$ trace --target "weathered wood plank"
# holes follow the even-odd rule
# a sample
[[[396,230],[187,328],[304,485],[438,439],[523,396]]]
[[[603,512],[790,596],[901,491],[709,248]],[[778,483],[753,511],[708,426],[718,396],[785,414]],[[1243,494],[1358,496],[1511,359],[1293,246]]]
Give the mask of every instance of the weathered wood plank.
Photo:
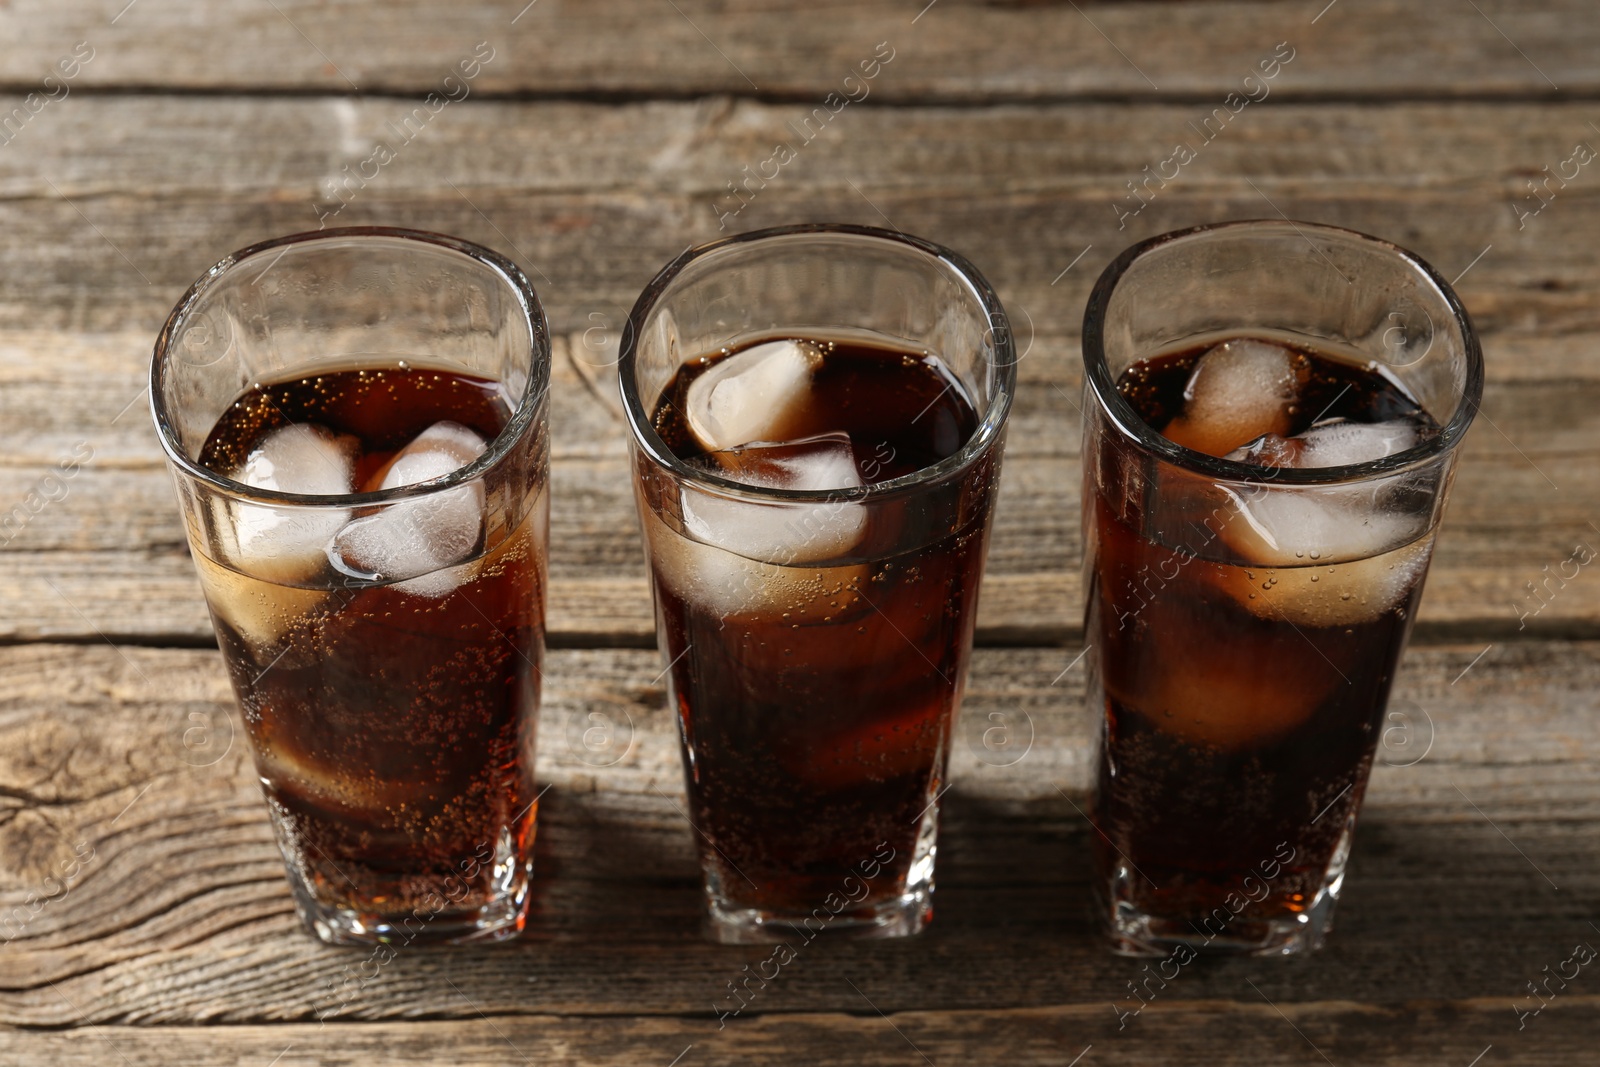
[[[0,1066],[27,1067],[43,1062],[75,1067],[115,1062],[134,1067],[160,1067],[174,1063],[321,1065],[403,1064],[499,1065],[512,1062],[600,1067],[810,1064],[873,1067],[919,1063],[995,1063],[1060,1067],[1087,1051],[1080,1062],[1152,1067],[1191,1062],[1226,1067],[1292,1067],[1321,1062],[1387,1067],[1514,1063],[1528,1067],[1566,1067],[1590,1057],[1600,1020],[1593,995],[1570,992],[1520,1034],[1500,999],[1449,1004],[1425,998],[1382,1008],[1335,1003],[1277,1009],[1259,998],[1232,1002],[1158,1001],[1119,1034],[1110,1004],[983,1011],[904,1011],[881,1017],[871,1010],[877,990],[858,976],[856,1002],[847,1013],[764,1015],[732,1023],[719,1032],[713,1019],[534,1015],[356,1024],[195,1027],[106,1026],[55,1033],[0,1031]]]
[[[81,842],[94,848],[80,880],[2,948],[0,1025],[47,1026],[313,1020],[343,1004],[329,990],[365,954],[320,947],[298,929],[241,737],[232,732],[224,674],[214,652],[42,645],[0,650],[0,890],[0,908],[16,907]],[[1183,1000],[1254,1002],[1248,979],[1276,1003],[1337,1002],[1380,1013],[1414,1002],[1490,999],[1497,1013],[1545,963],[1559,962],[1585,932],[1598,881],[1591,858],[1600,842],[1600,734],[1591,711],[1600,674],[1600,643],[1499,645],[1473,664],[1477,645],[1412,650],[1393,705],[1406,732],[1386,736],[1330,949],[1307,963],[1211,963],[1183,976]],[[673,718],[663,705],[657,656],[647,651],[569,651],[550,656],[539,773],[552,787],[542,804],[535,916],[521,943],[493,948],[403,952],[338,1012],[339,1020],[513,1013],[702,1015],[759,950],[715,947],[699,940],[697,875],[683,803]],[[844,980],[854,981],[885,1012],[1091,1005],[1105,1016],[1139,966],[1109,956],[1092,937],[1085,915],[1088,832],[1080,813],[1094,734],[1072,650],[984,650],[976,656],[954,758],[940,853],[939,917],[927,936],[904,944],[817,944],[757,1010],[865,1012]],[[582,746],[592,711],[614,723],[611,747]],[[1010,747],[984,747],[984,732],[999,723],[1010,732]]]
[[[1243,111],[1209,144],[1195,131],[1206,110],[1197,106],[1104,106],[965,109],[863,107],[842,113],[809,145],[797,130],[805,108],[722,101],[617,106],[472,102],[442,113],[408,144],[392,132],[406,111],[397,101],[131,99],[70,100],[0,152],[0,220],[13,238],[0,253],[8,285],[0,300],[0,328],[123,331],[151,337],[181,290],[217,257],[251,241],[328,224],[406,223],[456,232],[501,248],[529,269],[558,330],[576,332],[619,322],[651,273],[688,244],[756,226],[819,219],[895,224],[966,252],[996,284],[1016,317],[1047,335],[1075,335],[1087,285],[1117,250],[1138,238],[1197,222],[1288,214],[1375,231],[1412,246],[1452,278],[1474,263],[1462,287],[1481,328],[1520,340],[1518,355],[1559,338],[1571,355],[1585,351],[1597,332],[1595,255],[1582,236],[1600,223],[1587,169],[1563,188],[1552,178],[1541,214],[1528,180],[1560,169],[1577,142],[1593,137],[1584,105],[1401,105],[1379,108],[1263,104]],[[1169,156],[1178,140],[1196,147],[1197,157],[1170,181],[1151,178],[1141,212],[1128,186]],[[357,175],[378,140],[395,145],[396,158],[367,181]],[[765,182],[759,172],[779,141],[797,146],[795,160]],[[117,153],[85,153],[76,146],[110,142]],[[357,184],[333,191],[348,169]],[[123,150],[130,128],[142,135]]]
[[[1278,41],[1289,41],[1299,54],[1275,90],[1287,95],[1382,99],[1398,95],[1582,94],[1596,89],[1596,28],[1581,0],[1545,0],[1532,10],[1504,5],[1418,5],[1389,0],[1325,8],[1322,3],[987,3],[905,0],[805,5],[655,4],[634,0],[503,2],[474,1],[443,8],[416,0],[386,6],[382,14],[353,0],[191,8],[148,0],[126,13],[121,4],[17,0],[0,11],[0,38],[13,43],[0,58],[0,81],[34,86],[82,39],[95,50],[70,85],[183,89],[427,93],[485,40],[496,50],[471,87],[481,93],[679,95],[731,92],[820,99],[843,84],[880,41],[890,41],[896,56],[871,89],[887,100],[965,100],[1222,95],[1237,90]]]
[[[1388,107],[1300,103],[1270,98],[1219,119],[1202,102],[953,107],[852,105],[820,128],[805,104],[773,104],[716,96],[694,101],[627,103],[468,101],[437,113],[423,128],[405,126],[410,102],[385,98],[196,98],[138,94],[83,98],[43,112],[0,152],[0,193],[7,198],[186,192],[209,199],[275,193],[285,200],[303,193],[302,210],[314,228],[313,200],[327,211],[337,207],[330,183],[348,176],[347,211],[368,196],[450,192],[445,180],[463,188],[512,188],[541,194],[668,191],[726,196],[728,179],[752,178],[746,197],[788,186],[847,190],[849,186],[985,194],[1102,187],[1109,199],[1182,140],[1195,149],[1196,159],[1155,175],[1147,192],[1166,196],[1190,183],[1232,178],[1304,179],[1329,184],[1366,181],[1528,195],[1523,180],[1566,158],[1576,142],[1591,138],[1588,103],[1391,102]],[[796,158],[764,174],[755,167],[779,141],[792,143]],[[141,134],[106,153],[80,150],[135,129]],[[1565,167],[1573,194],[1589,183],[1586,163]],[[393,149],[394,158],[358,168],[380,141]],[[23,98],[0,90],[0,116]]]

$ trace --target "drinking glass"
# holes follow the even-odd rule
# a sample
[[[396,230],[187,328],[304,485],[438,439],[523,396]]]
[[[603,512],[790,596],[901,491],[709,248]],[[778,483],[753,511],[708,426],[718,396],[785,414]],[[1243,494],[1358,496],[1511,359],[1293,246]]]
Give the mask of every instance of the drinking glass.
[[[1447,283],[1419,257],[1385,241],[1334,227],[1257,220],[1174,232],[1128,248],[1106,268],[1089,299],[1082,333],[1086,384],[1083,466],[1089,704],[1101,722],[1092,813],[1099,911],[1117,950],[1130,955],[1198,951],[1289,954],[1320,945],[1338,895],[1393,676],[1412,625],[1463,436],[1482,396],[1482,354],[1467,315]],[[1369,462],[1308,468],[1258,466],[1181,448],[1145,423],[1117,385],[1134,363],[1240,333],[1296,342],[1398,384],[1434,419],[1439,432],[1404,450]]]
[[[1012,341],[1000,303],[977,271],[960,256],[924,240],[870,228],[814,225],[753,232],[688,250],[661,271],[635,303],[620,351],[621,390],[631,436],[633,477],[650,566],[671,706],[679,716],[691,822],[699,845],[711,936],[732,943],[815,937],[822,932],[884,937],[916,933],[930,917],[939,806],[951,734],[971,647],[978,592],[1015,373]],[[806,490],[746,484],[687,462],[666,445],[655,422],[665,392],[684,365],[771,336],[833,341],[939,357],[977,416],[974,431],[947,459],[894,478],[845,489]],[[822,534],[846,524],[860,535],[838,545]]]
[[[441,235],[386,228],[356,228],[290,236],[245,248],[208,270],[179,301],[157,340],[151,374],[153,416],[176,483],[192,554],[243,718],[298,912],[309,928],[327,943],[509,937],[525,924],[537,803],[534,776],[548,530],[547,328],[534,290],[517,266],[487,249]],[[464,467],[410,484],[329,494],[315,470],[276,470],[289,484],[267,489],[201,462],[208,440],[224,417],[261,417],[325,439],[330,435],[280,407],[292,395],[371,443],[399,431],[406,418],[467,393],[493,408],[503,426]],[[264,395],[257,386],[304,383]]]

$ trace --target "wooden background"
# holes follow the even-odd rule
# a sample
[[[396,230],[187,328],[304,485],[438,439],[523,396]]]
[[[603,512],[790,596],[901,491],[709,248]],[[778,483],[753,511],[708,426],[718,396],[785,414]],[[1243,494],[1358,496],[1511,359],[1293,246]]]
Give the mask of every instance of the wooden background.
[[[1571,163],[1578,145],[1600,145],[1600,23],[1591,0],[1258,0],[729,3],[724,0],[332,0],[0,0],[0,810],[0,1064],[955,1064],[1567,1064],[1595,1062],[1600,973],[1586,968],[1539,1007],[1525,986],[1599,938],[1600,580],[1588,567],[1535,600],[1529,585],[1600,549],[1600,163]],[[1410,245],[1457,285],[1483,335],[1489,385],[1461,467],[1329,947],[1310,960],[1197,963],[1118,1029],[1142,964],[1107,954],[1086,921],[1084,794],[1093,728],[1082,707],[1078,508],[1078,323],[1089,284],[1131,241],[1198,222],[1281,215],[1351,226]],[[444,108],[329,221],[446,230],[511,254],[536,281],[557,335],[551,645],[539,771],[545,783],[534,916],[520,943],[404,952],[380,969],[299,929],[209,629],[142,391],[153,335],[186,284],[229,250],[307,228],[340,205],[331,187],[485,42],[494,51],[465,98]],[[711,1006],[764,950],[716,947],[699,938],[697,876],[626,477],[611,379],[617,328],[640,287],[674,253],[718,234],[729,190],[785,141],[797,153],[723,231],[818,219],[896,226],[964,251],[998,287],[1026,348],[974,665],[946,810],[935,925],[909,943],[811,944],[743,1015],[720,1029]],[[1283,41],[1295,57],[1141,212],[1117,225],[1132,181],[1170,154]],[[793,129],[885,41],[895,58],[808,144]],[[68,81],[44,80],[73,50],[92,55]],[[62,893],[50,877],[76,854],[81,869]],[[611,724],[605,745],[581,743],[596,720]],[[1000,724],[1010,744],[986,749],[983,731]]]

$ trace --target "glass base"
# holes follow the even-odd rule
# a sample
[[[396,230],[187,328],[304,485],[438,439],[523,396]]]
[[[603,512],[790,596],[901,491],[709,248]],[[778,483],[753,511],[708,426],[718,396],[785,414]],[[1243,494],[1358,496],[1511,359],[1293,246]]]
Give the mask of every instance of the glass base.
[[[838,940],[895,938],[917,935],[931,919],[939,813],[937,781],[929,788],[934,795],[918,820],[911,859],[905,870],[904,885],[897,897],[858,905],[845,898],[851,883],[870,882],[875,875],[841,876],[840,891],[829,895],[812,911],[779,910],[740,906],[729,903],[735,896],[723,890],[717,868],[708,865],[705,871],[707,906],[706,932],[708,939],[721,944],[742,944],[807,943],[819,937]]]
[[[1101,912],[1114,953],[1132,957],[1169,957],[1180,945],[1200,955],[1286,956],[1310,953],[1321,947],[1332,926],[1332,916],[1344,879],[1354,822],[1353,812],[1337,843],[1322,884],[1305,911],[1270,919],[1245,919],[1232,916],[1225,924],[1185,917],[1156,916],[1143,911],[1133,902],[1132,884],[1140,876],[1125,863],[1119,863],[1110,878],[1109,899],[1103,899]]]
[[[297,913],[310,932],[327,945],[352,945],[442,943],[501,940],[516,936],[525,926],[530,900],[531,865],[525,865],[516,871],[507,890],[485,904],[468,907],[453,906],[441,896],[444,906],[436,908],[426,903],[398,913],[378,913],[328,905],[316,900],[297,871],[289,867],[289,879]]]
[[[824,906],[807,915],[753,909],[727,909],[714,899],[708,900],[707,937],[720,944],[755,944],[792,943],[797,939],[808,942],[820,936],[829,939],[875,939],[911,936],[919,933],[932,916],[932,885],[928,884],[892,900],[861,908],[843,910],[833,915]]]

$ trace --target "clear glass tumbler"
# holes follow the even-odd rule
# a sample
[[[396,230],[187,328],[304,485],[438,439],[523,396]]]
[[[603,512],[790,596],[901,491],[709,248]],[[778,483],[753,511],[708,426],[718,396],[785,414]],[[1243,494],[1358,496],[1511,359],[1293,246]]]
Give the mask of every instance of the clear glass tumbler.
[[[691,249],[669,264],[647,287],[632,310],[619,367],[670,698],[680,720],[691,822],[700,848],[711,937],[731,943],[813,938],[822,932],[884,937],[917,933],[931,913],[937,822],[952,725],[971,648],[978,592],[1016,367],[1001,304],[975,269],[946,249],[896,232],[845,226],[802,226],[752,233]],[[739,358],[747,404],[720,410],[721,425],[771,426],[780,407],[798,402],[801,422],[848,430],[790,445],[743,441],[757,430],[737,431],[725,451],[691,455],[666,439],[695,394],[674,384]],[[740,462],[784,466],[791,448],[821,454],[837,445],[849,486],[741,480],[732,474]],[[801,402],[773,385],[806,357],[820,365]],[[912,459],[914,439],[935,449],[926,463]]]
[[[548,530],[547,329],[535,293],[518,267],[490,250],[436,234],[362,227],[291,236],[244,249],[215,265],[181,298],[156,342],[151,381],[154,418],[176,482],[190,545],[243,718],[299,914],[316,936],[329,942],[448,940],[512,935],[525,923],[537,803],[534,776]]]
[[[1201,951],[1287,954],[1316,948],[1324,936],[1338,895],[1393,675],[1414,619],[1461,442],[1482,396],[1482,356],[1467,315],[1448,285],[1423,261],[1392,244],[1342,229],[1283,221],[1231,223],[1170,234],[1130,247],[1108,266],[1090,296],[1083,329],[1086,392],[1083,457],[1089,704],[1102,720],[1092,815],[1100,912],[1116,948],[1127,955]],[[1314,373],[1343,374],[1347,383],[1320,413],[1281,409],[1317,429],[1218,456],[1178,445],[1149,424],[1131,400],[1151,404],[1160,375],[1146,359],[1177,358],[1238,335],[1285,344],[1332,360]],[[1205,385],[1197,369],[1184,388],[1181,415],[1204,403],[1218,426],[1256,400],[1243,377]],[[1417,437],[1385,437],[1397,423],[1364,428],[1327,411],[1369,395],[1407,398]],[[1348,441],[1395,443],[1323,466],[1299,465]],[[1287,350],[1267,345],[1267,367]],[[1303,384],[1319,363],[1300,361]]]

